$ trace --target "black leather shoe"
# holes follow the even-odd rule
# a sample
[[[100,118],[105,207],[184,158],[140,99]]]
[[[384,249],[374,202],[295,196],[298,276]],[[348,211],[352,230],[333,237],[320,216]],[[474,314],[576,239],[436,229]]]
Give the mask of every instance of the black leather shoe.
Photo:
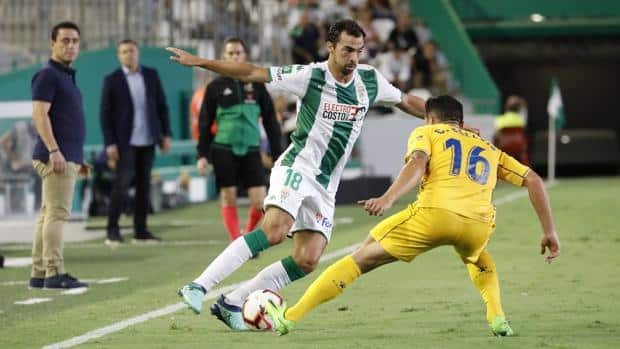
[[[135,243],[157,243],[161,242],[161,238],[155,236],[148,231],[145,231],[140,233],[136,233],[132,241]]]
[[[106,246],[107,245],[110,246],[114,245],[118,245],[122,243],[123,243],[123,239],[120,233],[118,234],[109,234],[104,242]]]
[[[49,289],[71,289],[84,287],[88,287],[88,284],[84,282],[80,282],[77,278],[75,278],[68,274],[61,274],[54,276],[45,278],[44,283],[44,288]]]
[[[31,289],[42,289],[44,286],[44,278],[39,278],[31,277],[29,281],[29,285],[28,288]]]

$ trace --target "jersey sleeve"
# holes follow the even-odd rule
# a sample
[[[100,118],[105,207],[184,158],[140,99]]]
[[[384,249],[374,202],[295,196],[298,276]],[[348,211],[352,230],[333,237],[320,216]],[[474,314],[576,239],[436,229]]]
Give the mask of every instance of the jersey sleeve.
[[[282,66],[278,67],[276,66],[268,68],[269,78],[269,85],[273,88],[285,92],[289,92],[301,98],[303,98],[310,80],[312,72],[312,68],[307,65],[290,65],[286,66]]]
[[[409,137],[407,147],[407,151],[405,157],[405,162],[407,162],[414,151],[421,151],[427,154],[430,159],[431,153],[431,141],[429,137],[429,133],[427,132],[427,128],[422,127],[418,127],[413,131]]]
[[[402,100],[402,91],[397,88],[388,82],[386,78],[377,70],[375,68],[377,83],[377,95],[375,100],[375,104],[387,106],[391,106],[400,103]]]
[[[499,158],[498,167],[498,178],[502,179],[517,186],[522,186],[525,179],[530,170],[530,168],[524,165],[512,157],[502,151]]]
[[[32,98],[33,101],[39,101],[52,102],[54,98],[56,90],[56,77],[54,73],[49,69],[44,69],[40,71],[33,77],[31,86]]]

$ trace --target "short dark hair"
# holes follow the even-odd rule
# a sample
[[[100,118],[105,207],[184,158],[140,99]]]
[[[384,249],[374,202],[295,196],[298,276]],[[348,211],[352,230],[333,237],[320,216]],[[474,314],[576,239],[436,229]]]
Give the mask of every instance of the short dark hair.
[[[60,29],[73,29],[77,31],[79,36],[80,34],[80,30],[78,26],[73,22],[68,21],[64,21],[57,24],[52,28],[51,35],[51,39],[52,41],[56,41],[57,36]]]
[[[238,37],[230,37],[226,39],[225,39],[224,43],[222,47],[222,50],[224,50],[225,46],[230,43],[236,43],[241,44],[241,45],[246,53],[248,53],[248,49],[245,42],[242,38]]]
[[[137,42],[136,41],[132,39],[127,38],[118,42],[117,47],[117,48],[124,44],[131,44],[138,48],[139,46]]]
[[[507,99],[505,103],[505,111],[510,112],[520,112],[522,108],[526,106],[526,103],[524,99],[520,97],[515,95],[510,95]]]
[[[463,123],[463,111],[462,104],[452,96],[444,95],[436,97],[431,97],[426,101],[425,108],[427,116],[432,113],[439,118],[440,121],[455,121],[459,123]]]
[[[336,45],[339,40],[341,32],[345,32],[349,35],[356,37],[361,37],[365,38],[366,34],[360,25],[355,21],[351,19],[345,19],[335,22],[329,29],[327,35],[327,41],[331,42],[332,44]]]

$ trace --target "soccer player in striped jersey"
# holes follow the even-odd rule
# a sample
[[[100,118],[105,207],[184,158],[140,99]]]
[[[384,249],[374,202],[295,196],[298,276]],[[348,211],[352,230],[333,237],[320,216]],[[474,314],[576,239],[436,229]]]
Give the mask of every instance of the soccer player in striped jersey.
[[[330,239],[333,226],[335,196],[342,173],[369,109],[374,104],[393,105],[410,114],[422,118],[424,114],[424,101],[417,97],[405,94],[393,86],[373,67],[358,63],[364,44],[365,33],[354,20],[342,20],[335,23],[328,32],[327,45],[329,56],[328,61],[306,65],[264,68],[245,63],[204,59],[175,48],[168,48],[174,55],[170,59],[186,66],[197,66],[242,81],[268,83],[274,88],[289,92],[300,98],[301,102],[297,118],[297,128],[293,134],[291,145],[278,159],[271,173],[269,190],[264,205],[266,212],[261,227],[235,240],[214,259],[199,277],[179,290],[180,297],[196,314],[200,313],[205,293],[228,276],[254,255],[292,236],[293,246],[292,254],[265,268],[252,279],[217,301],[211,308],[211,313],[233,330],[245,330],[240,307],[248,294],[257,289],[269,289],[275,291],[313,271]]]

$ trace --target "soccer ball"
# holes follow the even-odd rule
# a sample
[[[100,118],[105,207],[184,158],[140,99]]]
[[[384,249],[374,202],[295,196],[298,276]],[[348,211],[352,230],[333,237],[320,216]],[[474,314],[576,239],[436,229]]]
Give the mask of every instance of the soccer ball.
[[[245,323],[251,330],[267,331],[272,329],[272,321],[265,312],[265,305],[268,301],[272,301],[275,305],[282,306],[284,305],[284,298],[276,292],[266,289],[261,289],[253,292],[247,297],[242,306],[242,315]]]

